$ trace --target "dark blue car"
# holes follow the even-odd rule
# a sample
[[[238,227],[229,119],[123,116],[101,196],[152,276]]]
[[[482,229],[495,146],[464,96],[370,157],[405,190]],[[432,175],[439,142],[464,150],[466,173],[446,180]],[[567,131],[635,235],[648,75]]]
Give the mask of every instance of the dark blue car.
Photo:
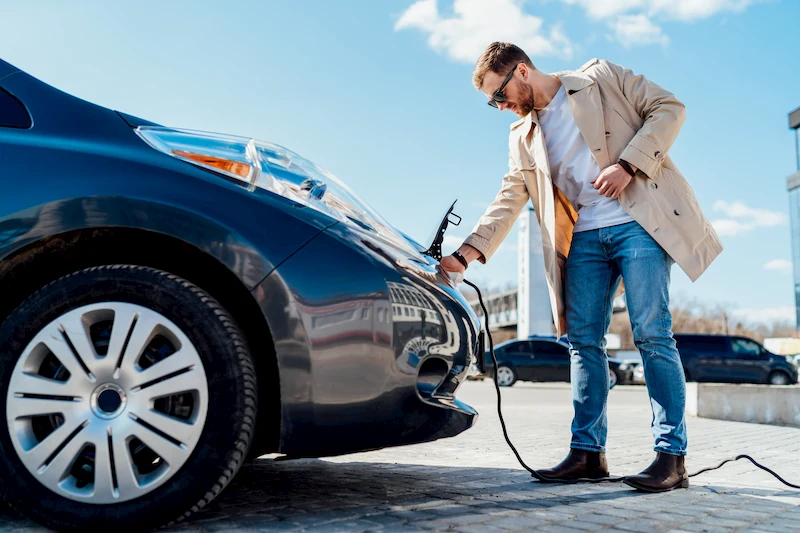
[[[459,434],[474,424],[477,412],[454,397],[477,350],[480,325],[469,305],[422,247],[390,225],[327,171],[283,147],[249,138],[168,128],[69,96],[0,60],[0,238],[0,491],[19,512],[52,528],[76,531],[140,531],[181,519],[208,503],[227,485],[246,458],[277,451],[293,457],[316,457],[427,441]]]
[[[798,383],[798,369],[793,359],[771,353],[756,341],[745,337],[722,335],[694,334],[675,334],[674,338],[682,360],[687,380],[702,382],[757,383],[777,385],[789,385]]]
[[[495,347],[495,354],[497,361],[497,378],[499,386],[508,387],[512,386],[518,381],[549,382],[570,382],[570,346],[566,337],[557,338],[553,336],[532,336],[524,340],[512,340],[502,343]],[[609,388],[613,387],[618,383],[627,383],[631,381],[633,366],[609,356]],[[488,375],[493,376],[494,367],[490,354],[486,351],[484,363]]]

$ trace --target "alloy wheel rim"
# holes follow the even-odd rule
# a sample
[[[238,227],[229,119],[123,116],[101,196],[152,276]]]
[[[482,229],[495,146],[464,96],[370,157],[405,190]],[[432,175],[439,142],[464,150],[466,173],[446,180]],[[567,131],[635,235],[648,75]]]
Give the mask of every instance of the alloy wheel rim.
[[[32,476],[51,491],[70,499],[96,504],[118,503],[141,497],[162,485],[179,471],[196,447],[207,419],[208,387],[203,365],[197,350],[182,330],[164,316],[148,308],[123,302],[107,302],[84,306],[68,312],[44,327],[24,349],[13,371],[6,396],[6,413],[9,435],[19,459]]]
[[[785,375],[781,374],[778,374],[774,375],[771,381],[772,385],[786,385],[790,382],[789,381]]]
[[[500,367],[498,370],[498,381],[500,385],[506,385],[510,384],[513,380],[513,373],[509,368],[505,367]]]

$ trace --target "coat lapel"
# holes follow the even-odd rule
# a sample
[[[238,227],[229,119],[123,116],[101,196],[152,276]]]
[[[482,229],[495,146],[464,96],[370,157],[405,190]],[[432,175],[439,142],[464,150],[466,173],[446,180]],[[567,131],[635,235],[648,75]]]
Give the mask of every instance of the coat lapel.
[[[602,103],[598,86],[591,78],[579,71],[564,71],[553,75],[559,78],[567,92],[568,98],[575,122],[597,163],[601,170],[610,165],[608,150],[606,143],[604,118]]]
[[[518,127],[519,131],[519,148],[522,167],[527,176],[533,175],[530,183],[526,178],[526,184],[541,228],[543,248],[543,260],[548,284],[552,310],[556,312],[563,307],[558,296],[561,285],[560,279],[554,276],[559,272],[556,251],[556,215],[555,200],[544,136],[535,113],[530,113]],[[554,317],[558,325],[557,313]]]

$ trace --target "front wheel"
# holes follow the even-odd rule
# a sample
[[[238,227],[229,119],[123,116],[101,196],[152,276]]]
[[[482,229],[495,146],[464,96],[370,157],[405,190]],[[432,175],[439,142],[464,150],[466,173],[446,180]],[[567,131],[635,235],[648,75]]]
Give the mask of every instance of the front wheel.
[[[503,387],[508,387],[513,386],[517,379],[516,375],[513,369],[509,367],[505,366],[500,366],[497,370],[497,374],[498,384]]]
[[[609,369],[609,389],[611,389],[617,385],[619,379],[616,372],[613,369]]]
[[[774,385],[790,385],[790,380],[789,376],[785,373],[780,371],[776,371],[771,373],[769,377],[769,384]]]
[[[0,493],[20,513],[54,529],[73,531],[101,530],[144,531],[184,517],[208,503],[226,486],[245,459],[253,434],[257,393],[254,366],[242,333],[228,313],[204,291],[186,281],[162,271],[137,266],[105,266],[84,270],[57,280],[34,294],[10,315],[0,330],[0,403],[0,414],[6,422],[0,425]]]

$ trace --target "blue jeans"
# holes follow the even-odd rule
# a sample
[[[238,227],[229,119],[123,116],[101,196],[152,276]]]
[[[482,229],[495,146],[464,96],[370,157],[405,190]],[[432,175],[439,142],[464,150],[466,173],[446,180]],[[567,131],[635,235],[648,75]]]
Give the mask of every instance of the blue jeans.
[[[641,353],[646,383],[653,414],[652,427],[656,451],[676,455],[686,455],[687,439],[684,411],[686,394],[684,370],[672,334],[672,320],[669,308],[670,269],[674,261],[636,221],[624,224],[574,234],[566,266],[566,318],[568,338],[571,345],[571,379],[574,411],[571,448],[604,452],[607,433],[607,399],[609,388],[609,370],[604,338],[610,324],[613,300],[622,277],[625,284],[626,298],[635,344]]]

